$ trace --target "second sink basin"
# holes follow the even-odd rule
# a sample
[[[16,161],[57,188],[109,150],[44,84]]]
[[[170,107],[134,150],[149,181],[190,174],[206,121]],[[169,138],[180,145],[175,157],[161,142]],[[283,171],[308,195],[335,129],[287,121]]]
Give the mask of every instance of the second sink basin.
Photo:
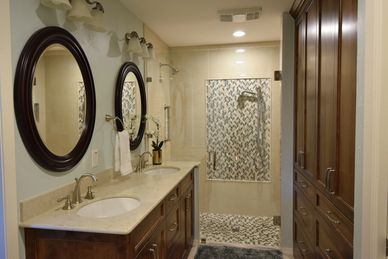
[[[86,205],[80,209],[79,209],[77,213],[79,216],[91,218],[106,218],[115,216],[123,214],[131,211],[135,209],[140,206],[140,200],[135,198],[125,197],[118,197],[116,198],[109,198],[90,203],[90,204]]]
[[[156,175],[169,174],[178,172],[181,169],[174,167],[156,167],[154,168],[149,169],[145,171],[144,170],[144,174],[149,175]]]

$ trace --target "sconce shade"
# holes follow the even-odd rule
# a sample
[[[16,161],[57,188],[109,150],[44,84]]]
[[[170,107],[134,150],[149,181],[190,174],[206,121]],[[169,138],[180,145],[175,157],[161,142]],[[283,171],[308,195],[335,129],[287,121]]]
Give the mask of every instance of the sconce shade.
[[[85,25],[87,27],[91,29],[92,30],[99,32],[105,32],[106,30],[106,29],[104,25],[104,20],[103,13],[101,10],[94,8],[91,11],[92,20],[90,22],[86,22]]]
[[[148,49],[146,40],[143,38],[140,39],[140,40],[142,51],[141,56],[145,59],[151,58],[150,57]]]
[[[127,52],[141,55],[143,51],[140,42],[140,40],[136,32],[134,34],[133,31],[127,39],[128,39],[127,50]]]
[[[151,43],[147,43],[147,46],[150,60],[151,59],[155,59],[156,57],[155,50],[152,44]]]
[[[72,8],[68,13],[67,18],[72,21],[78,21],[88,23],[92,23],[92,17],[88,7],[84,1],[85,0],[72,0]]]
[[[49,8],[56,9],[64,10],[68,10],[72,9],[72,5],[70,4],[69,0],[41,0],[40,3],[45,6]]]

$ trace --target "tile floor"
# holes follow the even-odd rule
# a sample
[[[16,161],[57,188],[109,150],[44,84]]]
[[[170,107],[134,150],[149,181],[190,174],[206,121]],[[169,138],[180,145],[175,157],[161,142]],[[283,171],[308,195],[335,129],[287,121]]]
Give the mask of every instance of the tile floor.
[[[280,226],[274,225],[273,222],[273,217],[259,217],[239,215],[208,213],[200,213],[200,239],[206,239],[206,243],[219,243],[234,244],[279,248],[280,244]]]

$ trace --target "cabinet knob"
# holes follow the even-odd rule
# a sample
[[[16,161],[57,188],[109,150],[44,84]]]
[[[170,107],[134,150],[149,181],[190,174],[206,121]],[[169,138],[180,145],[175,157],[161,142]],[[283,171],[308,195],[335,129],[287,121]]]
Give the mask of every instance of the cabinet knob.
[[[178,196],[175,192],[174,194],[170,196],[169,201],[173,201],[177,200]]]
[[[326,258],[329,259],[333,259],[332,254],[332,250],[330,249],[325,249],[324,252]]]
[[[173,232],[177,230],[178,229],[177,226],[178,228],[178,223],[176,222],[174,223],[173,223],[169,229],[169,232]]]

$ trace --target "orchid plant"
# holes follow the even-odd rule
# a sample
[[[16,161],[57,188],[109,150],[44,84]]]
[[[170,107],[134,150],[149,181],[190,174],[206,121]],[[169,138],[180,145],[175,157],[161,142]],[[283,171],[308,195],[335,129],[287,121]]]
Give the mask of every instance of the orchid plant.
[[[152,144],[153,151],[160,151],[164,143],[164,141],[159,141],[160,135],[160,124],[159,120],[149,115],[146,115],[145,118],[145,120],[149,120],[156,124],[156,130],[150,134],[154,137],[155,137],[155,142],[153,139]]]

